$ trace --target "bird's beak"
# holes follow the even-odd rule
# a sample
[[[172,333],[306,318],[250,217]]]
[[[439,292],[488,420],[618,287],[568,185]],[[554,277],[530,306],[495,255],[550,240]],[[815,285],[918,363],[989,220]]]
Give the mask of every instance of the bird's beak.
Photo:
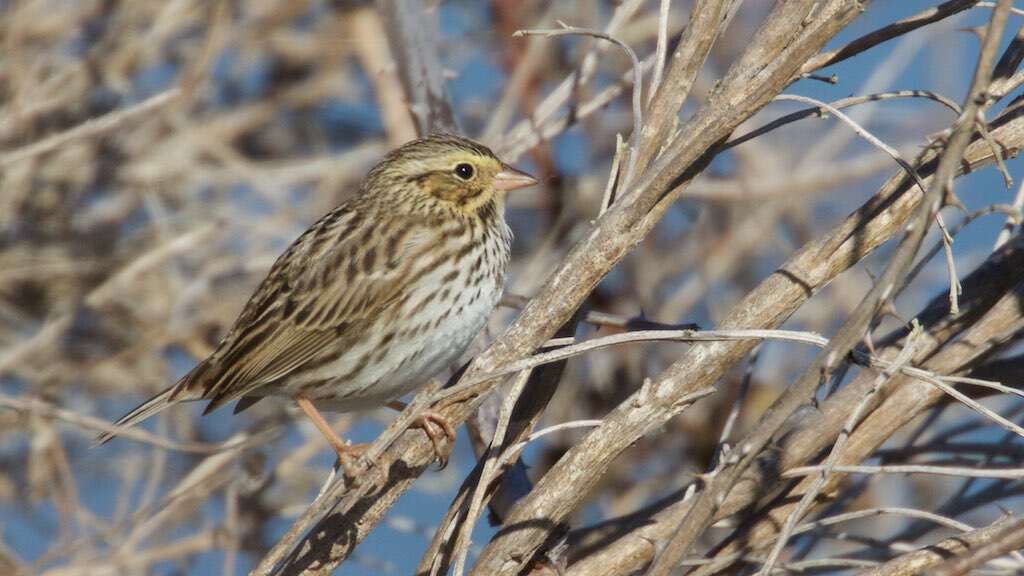
[[[503,165],[503,169],[494,176],[494,187],[505,192],[531,186],[537,184],[537,180],[529,174],[506,165]]]

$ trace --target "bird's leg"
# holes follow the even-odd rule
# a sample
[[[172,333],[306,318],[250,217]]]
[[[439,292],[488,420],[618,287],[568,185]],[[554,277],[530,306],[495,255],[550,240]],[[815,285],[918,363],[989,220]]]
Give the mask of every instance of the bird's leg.
[[[301,396],[295,396],[295,401],[336,452],[345,476],[350,479],[355,479],[356,465],[354,458],[358,458],[367,449],[367,445],[350,445],[343,441],[333,430],[311,401]]]
[[[431,410],[425,410],[417,415],[412,422],[412,426],[422,428],[432,443],[434,451],[442,469],[447,466],[449,456],[455,444],[456,432],[450,421],[438,412]],[[388,408],[398,411],[404,410],[407,405],[400,401],[392,401],[385,404]],[[432,425],[436,425],[442,430],[439,434]],[[441,437],[447,441],[444,446],[441,442]]]

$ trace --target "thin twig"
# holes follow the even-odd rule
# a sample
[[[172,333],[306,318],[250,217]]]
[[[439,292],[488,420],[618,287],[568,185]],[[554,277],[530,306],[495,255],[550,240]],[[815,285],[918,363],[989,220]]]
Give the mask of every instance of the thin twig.
[[[505,435],[516,404],[530,376],[530,370],[525,370],[520,373],[511,386],[501,408],[497,426],[494,432],[490,446],[483,456],[485,462],[479,481],[473,490],[466,516],[459,529],[453,548],[455,562],[454,575],[463,576],[473,529],[483,507],[487,489],[500,471],[499,463],[503,456],[499,451],[505,440]]]
[[[993,250],[997,249],[1006,243],[1011,237],[1015,228],[1021,225],[1023,219],[1022,214],[1024,211],[1024,181],[1017,190],[1017,191],[1011,206],[1015,210],[1015,214],[1008,214],[1005,223],[999,233],[994,243]]]
[[[583,106],[577,106],[575,113],[562,118],[562,122],[552,121],[552,116],[588,83],[597,69],[598,55],[608,44],[596,43],[595,47],[588,51],[577,68],[559,83],[536,107],[529,118],[521,121],[509,131],[499,149],[503,158],[507,155],[513,160],[526,148],[533,145],[524,141],[537,137],[536,133],[544,133],[542,126],[552,127],[560,123],[562,129],[582,119],[581,114]],[[615,35],[643,4],[643,0],[627,0],[616,7],[604,30],[606,34]],[[633,78],[631,72],[624,75],[622,83],[631,83]],[[653,63],[653,55],[645,59],[645,68]],[[621,92],[622,86],[616,92],[616,96]],[[544,139],[554,137],[548,134]]]
[[[668,23],[671,7],[671,0],[660,0],[658,32],[655,55],[655,63],[652,77],[648,93],[647,105],[649,106],[651,101],[654,97],[660,84],[665,70],[668,41]]]
[[[996,412],[986,407],[944,382],[942,378],[937,378],[930,374],[926,373],[919,373],[913,374],[914,370],[908,370],[907,373],[912,376],[935,386],[947,394],[981,415],[991,420],[1003,428],[1024,438],[1024,428],[1007,419]]]
[[[755,367],[761,355],[762,346],[760,344],[751,351],[737,395],[724,424],[722,428],[712,461],[713,465],[717,465],[730,449],[729,442],[732,436],[733,431],[749,392]]]
[[[471,393],[480,385],[513,373],[564,360],[587,352],[624,344],[656,341],[705,342],[751,340],[774,340],[808,344],[823,348],[831,344],[830,340],[813,332],[776,330],[636,330],[592,339],[538,354],[509,364],[498,371],[481,374],[477,377],[437,392],[430,403],[436,403]],[[988,387],[998,391],[1024,397],[1024,392],[999,383],[978,379],[939,375],[916,367],[904,365],[897,368],[899,372],[935,385],[954,398],[1003,427],[1024,436],[1024,429],[1012,423],[993,411],[986,408],[951,386],[947,383],[964,383]],[[884,370],[894,370],[895,363],[855,349],[852,354],[857,361],[869,366]]]
[[[148,116],[158,109],[174,102],[182,95],[181,89],[176,87],[159,93],[131,106],[113,111],[97,118],[91,119],[73,128],[48,137],[40,141],[0,155],[0,169],[6,168],[17,162],[50,152],[60,147],[79,140],[101,136],[124,125],[125,123]]]
[[[976,4],[977,7],[992,8],[996,8],[996,3],[987,1],[981,1]],[[1024,9],[1016,8],[1010,8],[1010,13],[1017,15],[1024,16]]]
[[[524,443],[532,442],[549,434],[568,429],[587,428],[600,425],[601,420],[589,419],[564,422],[549,426],[533,432],[527,438]]]
[[[178,442],[159,436],[138,428],[123,429],[107,421],[60,408],[42,400],[33,398],[24,399],[0,394],[0,407],[5,407],[21,412],[38,414],[51,418],[55,418],[72,425],[84,436],[92,440],[97,432],[109,433],[171,451],[198,454],[211,454],[235,450],[265,442],[266,436],[244,439],[233,439],[223,443],[214,444],[199,442]]]
[[[921,98],[938,102],[958,115],[962,112],[959,105],[938,93],[920,90],[902,90],[897,91],[850,97],[834,101],[827,104],[834,109],[842,109],[853,106],[878,101],[883,101],[892,99]],[[747,133],[729,140],[723,147],[727,149],[731,148],[772,131],[782,126],[805,118],[821,116],[827,109],[820,106],[815,106],[785,115]]]
[[[617,133],[615,151],[612,162],[601,203],[601,207],[599,212],[599,216],[604,214],[611,205],[614,200],[614,192],[618,184],[621,159],[626,150],[621,134]]]
[[[959,313],[959,297],[962,293],[962,288],[957,275],[952,247],[953,243],[953,236],[950,234],[940,213],[936,213],[935,218],[940,235],[940,239],[943,249],[946,261],[949,284],[948,295],[950,306],[949,314],[956,317]]]
[[[928,8],[912,16],[877,29],[850,42],[838,49],[821,53],[804,64],[801,69],[802,74],[814,72],[828,66],[836,64],[859,54],[873,47],[897,37],[904,35],[917,29],[945,19],[973,7],[977,4],[977,0],[950,0],[937,6]]]
[[[920,326],[915,323],[913,330],[907,337],[903,347],[890,366],[878,374],[871,388],[850,414],[845,423],[822,467],[822,471],[804,493],[797,505],[786,519],[765,563],[757,573],[761,576],[766,576],[770,573],[797,526],[797,522],[802,519],[824,487],[827,480],[841,458],[843,449],[854,429],[862,420],[874,396],[904,367],[910,363],[916,352],[915,347],[922,334]]]
[[[784,330],[637,330],[593,339],[547,352],[540,353],[509,364],[494,372],[485,372],[474,378],[439,391],[433,401],[435,403],[472,392],[479,385],[519,371],[570,358],[582,353],[621,344],[648,341],[660,341],[703,342],[770,339],[804,343],[819,346],[826,346],[829,340],[815,333]]]
[[[905,465],[836,465],[829,468],[825,466],[807,466],[794,468],[784,472],[782,477],[797,477],[821,473],[827,470],[837,473],[858,474],[927,474],[958,477],[1018,480],[1024,478],[1024,468],[988,468],[941,466],[909,464]]]
[[[976,125],[979,133],[985,142],[991,147],[996,163],[997,168],[1003,178],[1004,184],[1008,190],[1013,186],[1013,179],[1008,170],[1005,164],[1004,158],[1004,152],[1000,144],[993,139],[988,129],[986,120],[983,113],[980,110],[976,116]]]
[[[628,186],[632,181],[634,173],[643,123],[642,88],[642,82],[643,68],[636,54],[630,46],[621,40],[611,35],[598,30],[573,27],[559,21],[560,29],[553,29],[519,30],[512,35],[518,37],[536,35],[551,37],[569,35],[581,35],[590,36],[611,42],[620,47],[628,56],[632,64],[633,80],[632,102],[633,122],[633,134],[631,138],[631,150],[626,172],[622,180],[621,186]]]
[[[581,103],[572,113],[556,118],[533,122],[524,121],[511,130],[498,150],[502,157],[513,161],[526,151],[541,142],[549,141],[573,126],[595,114],[621,95],[624,90],[634,85],[634,74],[630,71],[622,75],[618,82],[604,88],[588,100]],[[653,65],[654,58],[651,54],[640,63],[644,71]]]
[[[827,103],[805,96],[786,94],[779,94],[775,99],[781,101],[795,101],[813,105],[826,110],[848,125],[860,136],[893,158],[914,180],[924,194],[927,190],[923,180],[912,165],[906,160],[902,156],[895,148],[891,147],[837,108]]]

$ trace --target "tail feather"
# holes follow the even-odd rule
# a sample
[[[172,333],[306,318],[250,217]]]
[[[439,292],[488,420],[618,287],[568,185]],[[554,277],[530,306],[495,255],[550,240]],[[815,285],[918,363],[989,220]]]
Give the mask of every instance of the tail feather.
[[[211,396],[209,382],[218,376],[217,365],[212,363],[207,359],[197,365],[176,383],[147,400],[114,423],[119,429],[126,429],[176,404],[201,400],[211,400],[203,415],[236,398],[239,394],[230,394],[231,386],[224,392]],[[96,445],[101,445],[109,441],[122,430],[101,433],[96,439]],[[235,412],[242,411],[260,398],[251,399],[243,399],[243,404]]]
[[[128,413],[117,421],[114,425],[120,428],[128,428],[183,400],[180,399],[171,399],[177,386],[172,386],[159,393],[146,401]],[[96,445],[101,445],[107,442],[117,435],[117,432],[105,432],[97,436],[96,441]]]

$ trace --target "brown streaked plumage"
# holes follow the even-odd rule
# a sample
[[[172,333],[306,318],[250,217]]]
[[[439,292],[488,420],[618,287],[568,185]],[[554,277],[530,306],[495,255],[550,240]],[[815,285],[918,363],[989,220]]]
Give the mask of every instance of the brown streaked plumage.
[[[489,149],[470,140],[450,135],[433,135],[406,144],[387,155],[366,177],[358,194],[317,221],[279,257],[217,349],[178,382],[136,408],[116,423],[128,427],[180,401],[210,400],[205,413],[237,399],[236,413],[265,396],[292,396],[332,443],[344,463],[349,449],[329,429],[313,405],[346,411],[385,405],[417,387],[458,358],[482,326],[500,297],[510,252],[511,234],[504,220],[505,192],[534,184],[536,180],[503,164]],[[450,434],[450,426],[427,414]],[[437,444],[427,422],[420,422]]]

